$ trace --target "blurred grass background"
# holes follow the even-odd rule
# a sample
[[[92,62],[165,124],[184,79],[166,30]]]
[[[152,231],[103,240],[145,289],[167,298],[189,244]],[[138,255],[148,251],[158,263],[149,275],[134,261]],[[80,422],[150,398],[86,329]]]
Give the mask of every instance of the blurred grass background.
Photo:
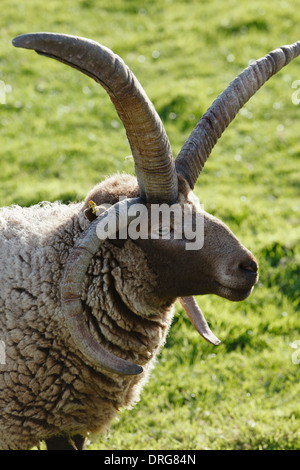
[[[294,82],[300,79],[300,57],[274,77],[248,102],[216,146],[195,190],[206,210],[221,218],[256,256],[260,264],[260,280],[251,297],[238,304],[213,296],[197,298],[221,344],[217,349],[201,340],[179,307],[165,347],[137,406],[133,410],[123,412],[113,423],[110,435],[90,444],[91,449],[298,449],[300,442],[299,365],[292,363],[293,342],[299,340],[300,254],[299,240],[300,178],[299,164],[300,150],[300,105],[293,104]],[[106,93],[94,82],[61,64],[39,56],[32,52],[13,48],[10,40],[21,32],[50,31],[84,36],[100,42],[121,56],[139,79],[164,122],[175,156],[203,113],[215,98],[250,61],[261,57],[274,48],[300,40],[300,1],[172,0],[131,1],[111,0],[71,0],[44,2],[40,0],[1,0],[0,79],[6,85],[6,104],[0,105],[0,203],[28,205],[43,200],[61,200],[65,202],[83,199],[92,186],[104,177],[117,171],[133,173],[133,164],[124,130]]]

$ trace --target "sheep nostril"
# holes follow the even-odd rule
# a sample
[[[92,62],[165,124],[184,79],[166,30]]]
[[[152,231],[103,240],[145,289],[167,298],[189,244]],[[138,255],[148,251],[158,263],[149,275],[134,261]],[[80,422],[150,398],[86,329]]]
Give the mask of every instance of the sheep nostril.
[[[252,273],[257,273],[258,269],[258,265],[254,260],[250,259],[240,264],[240,268],[244,270],[254,272]]]

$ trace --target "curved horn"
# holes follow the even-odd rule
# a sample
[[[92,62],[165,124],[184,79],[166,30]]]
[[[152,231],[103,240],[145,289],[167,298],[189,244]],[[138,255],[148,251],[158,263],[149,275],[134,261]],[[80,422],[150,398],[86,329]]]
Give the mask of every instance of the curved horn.
[[[143,371],[142,367],[115,356],[98,343],[91,334],[83,315],[83,311],[81,301],[81,294],[83,281],[89,265],[92,258],[103,242],[114,234],[123,227],[127,226],[135,216],[128,216],[128,210],[132,205],[142,202],[140,198],[122,200],[113,206],[97,219],[92,222],[80,238],[78,239],[70,253],[65,268],[61,288],[61,304],[63,314],[72,337],[76,345],[84,355],[95,367],[124,375],[134,375],[139,374]],[[107,231],[103,234],[107,224]]]
[[[134,75],[120,58],[107,48],[91,40],[74,36],[51,33],[34,33],[18,36],[13,41],[13,46],[36,50],[40,54],[56,59],[74,68],[91,77],[103,86],[109,95],[125,128],[135,163],[135,169],[142,198],[149,202],[160,202],[173,203],[177,199],[178,191],[178,183],[175,168],[175,162],[172,155],[168,138],[163,125],[150,100]]]
[[[195,328],[203,338],[210,343],[216,346],[220,344],[221,342],[212,332],[209,327],[204,315],[201,310],[193,296],[185,297],[178,298],[181,304],[188,316],[191,322]]]
[[[192,190],[214,146],[226,128],[235,117],[238,112],[244,105],[266,81],[280,70],[292,60],[300,54],[300,41],[293,44],[276,49],[252,64],[239,74],[218,97],[204,114],[191,134],[184,144],[178,156],[175,161],[176,171],[181,174],[189,183]]]

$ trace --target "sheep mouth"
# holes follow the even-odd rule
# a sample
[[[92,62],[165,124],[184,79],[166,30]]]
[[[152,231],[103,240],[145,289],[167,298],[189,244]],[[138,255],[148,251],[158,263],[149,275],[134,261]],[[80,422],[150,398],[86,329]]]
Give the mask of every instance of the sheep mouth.
[[[254,288],[254,284],[247,288],[236,288],[225,286],[217,282],[217,295],[218,295],[231,301],[240,301],[244,300],[248,297],[249,297],[252,292]]]
[[[233,301],[238,301],[246,299],[252,292],[255,285],[258,281],[259,276],[257,271],[243,269],[239,271],[239,276],[235,276],[227,282],[221,283],[223,282],[216,281],[217,290],[219,295]]]

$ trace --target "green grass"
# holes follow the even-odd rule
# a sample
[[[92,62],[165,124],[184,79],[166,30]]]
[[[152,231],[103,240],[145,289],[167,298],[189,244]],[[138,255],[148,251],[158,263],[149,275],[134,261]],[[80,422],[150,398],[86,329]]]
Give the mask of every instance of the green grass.
[[[300,256],[300,172],[299,168],[300,146],[299,128],[300,108],[292,103],[293,82],[300,79],[300,57],[263,87],[245,107],[219,141],[195,189],[206,209],[224,221],[256,256],[260,264],[260,281],[251,297],[238,304],[213,296],[197,298],[213,329],[223,343],[217,348],[205,343],[197,334],[178,306],[170,335],[140,401],[133,410],[125,411],[112,423],[111,434],[89,445],[93,449],[297,449],[300,443],[299,364],[293,364],[291,342],[299,340]],[[117,171],[133,172],[133,162],[126,157],[130,152],[125,133],[105,92],[85,76],[60,64],[27,51],[11,47],[11,39],[18,34],[35,31],[53,31],[89,37],[111,48],[123,58],[138,77],[163,120],[175,156],[203,113],[219,93],[252,59],[259,58],[278,46],[300,40],[300,1],[196,1],[160,0],[134,1],[72,0],[44,2],[40,0],[1,0],[0,79],[9,85],[5,105],[0,105],[0,205],[31,204],[41,200],[81,200],[97,181]]]

